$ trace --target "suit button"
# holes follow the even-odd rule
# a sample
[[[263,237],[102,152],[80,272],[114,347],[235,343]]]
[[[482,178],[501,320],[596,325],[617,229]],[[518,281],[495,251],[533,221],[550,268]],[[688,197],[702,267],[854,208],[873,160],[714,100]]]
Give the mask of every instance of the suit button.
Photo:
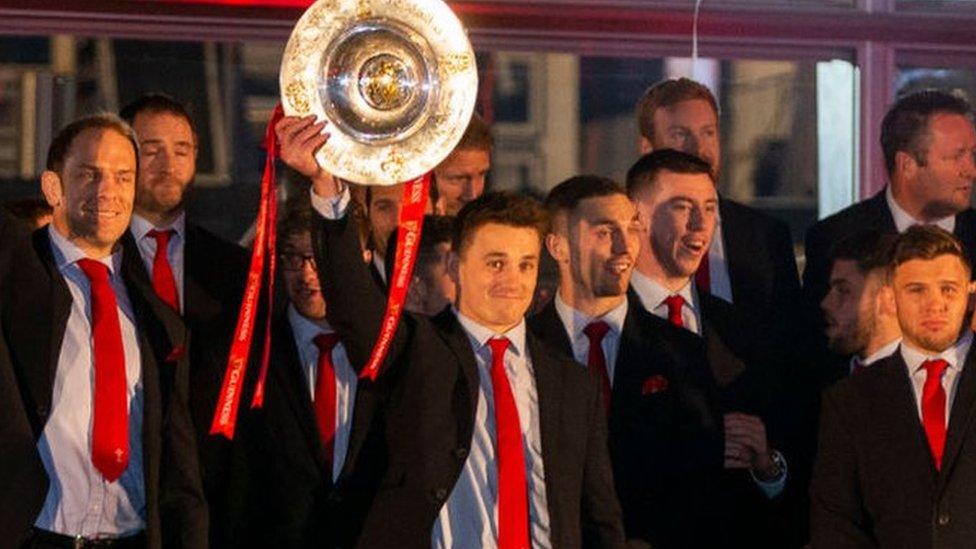
[[[456,458],[460,460],[465,458],[467,454],[467,449],[462,447],[458,447],[453,452]]]
[[[448,494],[446,489],[442,488],[434,490],[434,496],[437,501],[442,501],[446,500]]]
[[[947,526],[950,522],[950,516],[948,512],[943,512],[938,515],[937,521],[939,526]]]

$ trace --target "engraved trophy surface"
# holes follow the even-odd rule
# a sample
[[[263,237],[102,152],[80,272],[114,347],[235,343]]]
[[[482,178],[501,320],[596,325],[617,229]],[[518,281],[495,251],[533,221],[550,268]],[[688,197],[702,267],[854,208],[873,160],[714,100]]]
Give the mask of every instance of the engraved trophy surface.
[[[299,116],[313,114],[330,122],[331,139],[315,156],[320,165],[332,174],[355,183],[374,185],[393,185],[421,176],[442,161],[453,149],[462,136],[473,113],[477,92],[475,57],[462,24],[442,0],[319,0],[304,13],[290,36],[279,73],[284,113]]]

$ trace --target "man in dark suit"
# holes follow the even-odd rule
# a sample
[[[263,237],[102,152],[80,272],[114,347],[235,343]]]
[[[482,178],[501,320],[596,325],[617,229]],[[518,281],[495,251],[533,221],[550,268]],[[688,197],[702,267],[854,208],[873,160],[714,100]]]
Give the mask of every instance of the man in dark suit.
[[[882,123],[881,142],[890,184],[871,198],[853,205],[822,220],[810,227],[806,236],[806,265],[803,275],[804,292],[811,304],[819,303],[827,292],[830,267],[830,246],[844,237],[861,230],[875,230],[885,234],[895,235],[916,224],[934,224],[954,234],[962,243],[971,261],[976,253],[976,212],[970,206],[971,187],[976,175],[973,156],[976,151],[976,132],[973,125],[971,108],[963,99],[944,92],[929,90],[909,95],[898,100],[887,113]]]
[[[730,303],[740,305],[771,328],[780,329],[784,319],[792,323],[800,288],[798,275],[789,228],[783,223],[760,211],[719,195],[716,230],[695,278],[699,288]],[[686,78],[663,80],[650,87],[638,102],[637,111],[641,154],[661,149],[674,149],[700,157],[709,164],[713,180],[716,184],[720,181],[721,169],[720,129],[718,103],[709,89],[702,84]]]
[[[222,438],[210,436],[209,432],[219,392],[248,266],[248,257],[243,249],[186,220],[186,201],[195,176],[199,137],[190,113],[182,104],[165,95],[146,95],[123,108],[120,115],[131,124],[139,139],[139,170],[134,209],[130,229],[123,240],[131,254],[141,256],[144,275],[162,300],[183,318],[192,335],[189,349],[191,389],[190,396],[191,410],[198,437],[206,492],[214,521],[211,528],[212,543],[220,545],[226,523],[224,507],[235,496],[229,490],[227,477],[230,443]]]
[[[60,132],[51,145],[40,187],[55,212],[50,226],[36,230],[29,240],[15,239],[11,262],[5,265],[0,308],[4,345],[0,358],[4,386],[2,486],[1,538],[12,547],[207,547],[207,518],[187,401],[188,377],[183,324],[136,274],[138,258],[124,253],[117,242],[127,228],[134,198],[137,163],[135,135],[125,121],[100,114],[75,121]]]
[[[354,408],[369,406],[371,395],[357,390],[358,373],[341,341],[326,319],[327,308],[316,269],[311,240],[316,221],[306,199],[288,208],[278,227],[281,273],[288,299],[287,312],[273,320],[272,353],[262,409],[252,410],[244,420],[240,440],[249,481],[245,512],[236,546],[297,548],[330,547],[352,547],[366,506],[361,496],[372,479],[353,476],[349,448],[357,422]]]
[[[560,270],[560,286],[553,300],[538,314],[529,319],[530,328],[542,338],[594,372],[603,382],[609,417],[610,448],[616,486],[622,504],[626,534],[631,544],[647,543],[655,547],[714,547],[730,541],[724,524],[721,494],[723,446],[720,411],[716,407],[717,391],[705,358],[705,348],[696,336],[645,311],[636,296],[626,290],[645,235],[634,206],[620,186],[613,181],[593,176],[578,176],[565,181],[553,189],[545,202],[551,218],[551,231],[545,241]]]
[[[773,376],[776,357],[762,325],[739,307],[696,289],[694,277],[701,260],[707,253],[716,223],[718,203],[709,165],[697,157],[678,151],[666,149],[646,154],[628,172],[627,193],[635,203],[646,232],[631,280],[631,287],[647,311],[694,335],[705,348],[709,368],[718,392],[715,405],[722,418],[725,454],[725,482],[714,496],[722,499],[730,543],[741,545],[773,543],[775,526],[771,524],[773,507],[778,507],[787,484],[786,458],[770,444],[773,436],[790,433],[791,413],[772,413],[775,398],[784,399]],[[782,439],[784,452],[796,447]],[[792,464],[797,456],[786,453]]]
[[[573,362],[560,358],[526,329],[524,315],[532,298],[547,216],[533,200],[509,193],[489,193],[467,204],[458,214],[450,268],[459,288],[457,306],[432,317],[404,315],[377,381],[395,379],[382,420],[373,422],[381,431],[388,461],[359,540],[359,547],[617,547],[623,545],[623,532],[608,455],[603,400],[595,380]],[[302,133],[312,122],[286,118],[279,127],[283,159],[313,181],[313,206],[325,219],[314,251],[327,302],[329,323],[338,331],[355,363],[366,363],[380,329],[386,301],[367,276],[355,230],[347,215],[349,190],[314,163],[313,151],[325,141],[314,131]]]
[[[950,548],[971,546],[976,536],[976,463],[972,458],[976,436],[972,419],[976,408],[976,360],[972,348],[973,333],[964,322],[968,298],[972,293],[971,270],[960,241],[936,226],[911,227],[895,241],[890,267],[891,287],[903,336],[902,343],[893,355],[838,383],[825,394],[818,455],[812,486],[812,539],[814,548],[865,547]]]
[[[889,250],[893,237],[874,231],[859,231],[837,242],[832,253],[832,265],[830,277],[830,289],[820,305],[826,320],[825,332],[830,350],[842,359],[838,362],[828,364],[821,373],[829,384],[867,367],[894,352],[900,341],[901,333],[890,292],[881,292],[887,283]]]

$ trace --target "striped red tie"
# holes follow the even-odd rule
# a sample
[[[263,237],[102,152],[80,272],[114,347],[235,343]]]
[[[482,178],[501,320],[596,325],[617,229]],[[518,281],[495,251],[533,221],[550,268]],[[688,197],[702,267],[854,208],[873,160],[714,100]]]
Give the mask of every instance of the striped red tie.
[[[119,478],[127,467],[129,458],[125,357],[116,298],[114,291],[109,281],[109,270],[105,264],[91,259],[81,259],[76,262],[91,282],[91,317],[94,366],[94,395],[92,441],[92,463],[107,481],[113,482]]]
[[[525,459],[518,411],[508,378],[505,371],[504,356],[509,343],[507,338],[488,340],[492,353],[491,377],[495,408],[496,432],[496,456],[498,475],[498,549],[526,549],[530,546],[528,500]]]

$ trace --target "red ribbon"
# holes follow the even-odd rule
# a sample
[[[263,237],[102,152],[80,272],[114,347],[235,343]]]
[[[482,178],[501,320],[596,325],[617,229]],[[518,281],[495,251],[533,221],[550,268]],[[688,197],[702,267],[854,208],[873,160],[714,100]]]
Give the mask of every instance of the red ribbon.
[[[360,378],[367,378],[374,381],[378,375],[380,366],[388,351],[399,322],[416,261],[431,178],[429,173],[404,184],[401,209],[399,217],[397,244],[394,267],[390,284],[387,307],[376,342],[369,361],[360,373]]]
[[[270,333],[275,260],[275,227],[277,211],[277,198],[275,164],[278,152],[278,145],[274,127],[284,115],[280,103],[275,109],[268,123],[264,140],[266,152],[266,162],[261,184],[261,196],[250,265],[245,289],[220,393],[211,428],[210,434],[221,435],[233,440],[241,394],[251,347],[265,265],[266,254],[271,256],[268,260],[268,298],[264,348],[260,375],[252,402],[252,407],[260,407],[263,400],[264,380],[266,375],[270,353]]]

